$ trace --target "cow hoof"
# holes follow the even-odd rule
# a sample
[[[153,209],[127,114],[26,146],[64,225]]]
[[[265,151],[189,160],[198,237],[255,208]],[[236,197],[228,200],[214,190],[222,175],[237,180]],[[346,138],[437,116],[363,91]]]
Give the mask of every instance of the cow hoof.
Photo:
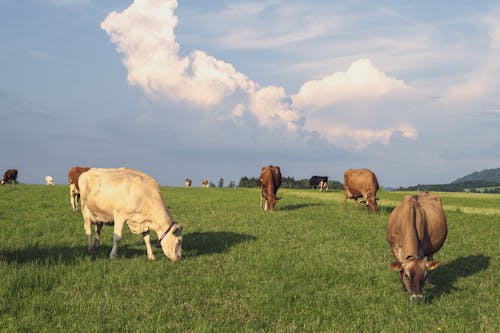
[[[147,257],[149,258],[147,259],[152,260],[156,260],[156,257],[153,255]]]

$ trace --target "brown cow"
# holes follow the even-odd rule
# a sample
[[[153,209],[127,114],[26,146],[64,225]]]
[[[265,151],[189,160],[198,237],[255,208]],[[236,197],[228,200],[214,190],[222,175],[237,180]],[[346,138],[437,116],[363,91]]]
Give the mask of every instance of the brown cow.
[[[410,294],[412,300],[423,298],[422,290],[429,271],[439,268],[440,263],[432,261],[433,255],[442,247],[447,235],[447,221],[440,197],[421,192],[417,195],[405,196],[400,204],[394,209],[389,218],[387,226],[387,240],[390,245],[395,261],[390,264],[390,268],[400,272],[403,289]],[[422,260],[427,256],[427,261]]]
[[[208,188],[209,186],[209,181],[205,178],[203,178],[202,183],[202,187],[204,188]]]
[[[376,196],[379,186],[378,181],[374,173],[368,169],[349,169],[344,172],[344,210],[347,210],[347,199],[355,199],[356,207],[359,210],[358,198],[364,198],[360,203],[365,203],[372,212],[377,212],[377,200],[380,200]]]
[[[185,178],[185,182],[184,183],[186,188],[187,188],[191,187],[192,181],[190,178]]]
[[[260,176],[261,198],[260,203],[260,207],[262,207],[264,201],[264,211],[272,211],[276,204],[277,200],[280,200],[282,198],[276,197],[276,193],[281,185],[282,178],[280,168],[281,167],[269,165],[262,168]]]
[[[10,182],[14,184],[17,183],[17,179],[18,171],[17,169],[8,169],[4,174],[2,182],[1,180],[1,185],[4,185],[5,183]]]
[[[68,172],[68,181],[70,193],[70,198],[71,206],[74,212],[78,211],[78,202],[80,198],[80,194],[78,182],[80,175],[84,172],[88,171],[91,168],[87,167],[73,166],[75,167],[70,168]]]

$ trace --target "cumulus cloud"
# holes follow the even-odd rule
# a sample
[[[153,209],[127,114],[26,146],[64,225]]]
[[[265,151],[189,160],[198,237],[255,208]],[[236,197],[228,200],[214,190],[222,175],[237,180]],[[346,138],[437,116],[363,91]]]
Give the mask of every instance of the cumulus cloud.
[[[361,59],[352,63],[349,67],[346,72],[337,72],[318,80],[307,81],[293,98],[293,103],[296,108],[320,108],[334,104],[344,100],[355,98],[376,98],[391,93],[408,89],[402,80],[398,80],[390,77],[374,66],[369,59]]]
[[[168,99],[188,103],[201,110],[217,113],[216,119],[223,120],[231,118],[242,127],[247,116],[253,117],[261,127],[284,130],[289,133],[295,133],[298,129],[318,133],[331,144],[356,149],[364,147],[372,143],[389,143],[390,136],[399,131],[405,137],[414,139],[417,135],[415,129],[406,123],[401,122],[388,126],[361,127],[347,122],[332,121],[331,115],[315,111],[353,100],[370,100],[397,94],[410,89],[403,81],[389,76],[373,65],[369,59],[361,59],[353,62],[345,72],[337,72],[319,79],[304,83],[297,94],[291,96],[280,86],[261,86],[233,67],[230,63],[217,59],[201,50],[195,50],[182,57],[174,31],[179,19],[173,14],[178,5],[176,0],[136,0],[128,8],[121,12],[111,12],[100,25],[123,56],[123,63],[128,71],[128,83],[139,87],[150,96],[162,96]]]

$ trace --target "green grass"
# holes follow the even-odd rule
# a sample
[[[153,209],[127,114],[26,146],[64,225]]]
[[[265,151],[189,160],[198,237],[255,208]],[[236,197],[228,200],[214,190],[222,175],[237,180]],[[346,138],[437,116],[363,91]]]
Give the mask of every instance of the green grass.
[[[88,255],[81,214],[72,214],[67,186],[16,185],[0,187],[0,331],[11,332],[336,332],[403,332],[413,330],[421,332],[500,332],[499,275],[500,195],[441,193],[449,224],[449,234],[445,245],[435,257],[443,265],[432,274],[433,286],[426,288],[426,302],[411,302],[402,290],[398,274],[389,270],[388,265],[393,259],[385,237],[385,227],[390,212],[406,193],[380,192],[380,214],[374,215],[355,210],[352,201],[344,213],[341,192],[324,192],[282,189],[277,193],[283,197],[272,214],[259,209],[259,192],[255,189],[162,188],[173,218],[184,226],[184,259],[178,263],[170,263],[158,248],[154,250],[158,260],[148,262],[142,237],[131,234],[127,228],[118,251],[119,260],[108,259],[112,243],[112,228],[104,227],[101,251],[93,259]]]

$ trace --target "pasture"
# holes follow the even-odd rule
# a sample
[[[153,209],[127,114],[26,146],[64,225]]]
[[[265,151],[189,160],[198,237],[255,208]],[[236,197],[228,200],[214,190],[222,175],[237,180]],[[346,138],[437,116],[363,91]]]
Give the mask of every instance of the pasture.
[[[355,210],[352,201],[344,213],[342,192],[280,189],[277,196],[283,196],[272,214],[258,208],[259,194],[258,189],[180,188],[161,187],[174,219],[184,226],[184,259],[178,263],[172,263],[155,247],[156,261],[147,261],[143,237],[131,234],[126,226],[116,261],[108,259],[112,243],[112,228],[103,228],[101,249],[93,258],[88,255],[81,213],[74,214],[70,208],[68,186],[15,185],[0,187],[0,331],[11,332],[329,332],[500,332],[499,278],[500,274],[500,195],[441,193],[448,220],[449,233],[445,245],[435,256],[443,265],[431,274],[433,285],[427,287],[425,301],[412,303],[403,292],[398,274],[387,267],[393,259],[386,241],[385,228],[389,214],[405,193],[379,191],[379,215]]]

